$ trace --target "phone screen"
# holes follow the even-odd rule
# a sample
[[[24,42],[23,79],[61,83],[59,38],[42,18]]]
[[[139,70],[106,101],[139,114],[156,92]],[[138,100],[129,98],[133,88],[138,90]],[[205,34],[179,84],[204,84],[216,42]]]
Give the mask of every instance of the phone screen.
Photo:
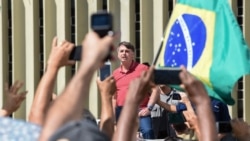
[[[69,59],[70,60],[80,61],[81,59],[82,46],[77,46],[73,48],[70,54]]]
[[[99,11],[97,12],[92,14],[91,17],[91,26],[92,30],[96,32],[101,38],[111,33],[115,33],[113,31],[113,18],[112,14],[106,11]],[[108,55],[107,53],[106,59],[105,57],[104,62],[110,60],[112,56],[111,57],[112,47],[110,47],[110,51]]]
[[[100,11],[91,15],[91,27],[93,30],[94,31],[101,37],[103,37],[107,35],[109,31],[112,31],[113,29],[113,18],[112,14],[107,12],[108,11]]]
[[[106,62],[103,67],[101,67],[99,72],[101,81],[102,81],[111,75],[111,63],[110,62]]]

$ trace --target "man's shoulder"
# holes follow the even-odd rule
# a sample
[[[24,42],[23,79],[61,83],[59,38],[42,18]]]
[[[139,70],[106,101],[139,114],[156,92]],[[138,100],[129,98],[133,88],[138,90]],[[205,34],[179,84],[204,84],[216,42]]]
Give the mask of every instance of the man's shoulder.
[[[119,67],[117,68],[113,71],[113,75],[114,75],[120,72],[120,68]]]
[[[25,121],[20,119],[14,119],[7,117],[0,117],[0,131],[1,137],[0,135],[0,140],[17,140],[21,138],[23,140],[37,140],[40,134],[41,128],[41,126],[28,122]]]
[[[143,64],[139,63],[137,63],[136,68],[136,69],[143,70],[148,70],[149,68],[149,67]]]

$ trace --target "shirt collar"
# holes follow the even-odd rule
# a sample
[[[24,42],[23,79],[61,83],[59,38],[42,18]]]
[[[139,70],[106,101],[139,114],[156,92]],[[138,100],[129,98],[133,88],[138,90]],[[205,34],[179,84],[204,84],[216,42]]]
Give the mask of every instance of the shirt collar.
[[[127,73],[131,71],[136,65],[137,63],[133,60],[130,66],[128,71],[126,72],[123,71],[122,66],[123,65],[120,65],[119,72],[123,73]]]

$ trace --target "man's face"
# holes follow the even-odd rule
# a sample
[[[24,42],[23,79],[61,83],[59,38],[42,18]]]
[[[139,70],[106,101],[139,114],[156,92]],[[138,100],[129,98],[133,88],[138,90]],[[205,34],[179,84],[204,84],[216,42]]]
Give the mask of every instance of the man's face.
[[[134,58],[134,52],[130,49],[127,48],[123,45],[121,45],[118,49],[118,57],[121,62],[128,62],[133,60]]]
[[[159,85],[159,87],[161,94],[169,94],[171,91],[171,89],[165,85]]]

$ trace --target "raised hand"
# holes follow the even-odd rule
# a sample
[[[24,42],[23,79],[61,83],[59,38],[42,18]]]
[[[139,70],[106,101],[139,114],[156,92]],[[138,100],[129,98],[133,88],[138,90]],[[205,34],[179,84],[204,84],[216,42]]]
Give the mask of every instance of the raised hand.
[[[139,78],[135,79],[134,80],[130,82],[128,94],[131,101],[132,99],[134,102],[139,104],[144,98],[147,93],[148,95],[148,93],[151,89],[151,88],[155,86],[155,84],[153,84],[151,80],[153,79],[151,79],[152,77],[153,67],[149,67],[151,68],[146,72],[143,72]]]
[[[208,95],[202,82],[197,79],[191,74],[185,69],[187,68],[181,67],[182,70],[179,75],[182,82],[182,86],[187,92],[188,96],[190,100],[191,101],[195,103],[203,102],[204,98],[208,99],[209,101]]]
[[[43,129],[40,136],[40,140],[48,140],[54,132],[68,122],[72,120],[76,120],[81,118],[81,114],[83,109],[84,102],[88,99],[90,86],[92,78],[96,71],[104,63],[103,61],[110,49],[110,44],[111,46],[115,37],[109,36],[102,38],[98,37],[97,33],[91,32],[86,35],[86,36],[82,44],[83,48],[82,56],[79,68],[77,72],[73,77],[64,90],[57,98],[48,110],[46,115]],[[68,47],[65,47],[65,50],[68,50]],[[64,112],[61,112],[61,109],[64,109]],[[67,54],[67,58],[70,56]],[[60,66],[59,64],[54,66]],[[51,98],[51,96],[47,98]],[[69,47],[70,48],[71,44]],[[112,112],[112,107],[111,110]]]
[[[199,131],[198,136],[199,140],[205,141],[209,141],[213,140],[214,141],[218,140],[216,129],[214,116],[211,107],[211,102],[207,92],[204,86],[201,81],[198,80],[192,75],[183,67],[181,67],[182,70],[179,75],[182,82],[182,86],[186,91],[190,100],[195,106],[197,114],[198,122],[198,130],[195,132]],[[192,123],[194,116],[191,117],[189,121],[192,125]],[[189,117],[188,115],[185,116]]]
[[[75,64],[75,61],[69,60],[69,57],[72,50],[74,46],[74,44],[64,40],[64,41],[60,42],[62,43],[57,44],[58,40],[57,36],[56,38],[55,36],[52,42],[52,46],[49,58],[47,62],[47,64],[50,68],[51,67],[59,68],[66,65],[71,65]]]
[[[45,118],[45,112],[46,114],[49,107],[50,107],[53,90],[57,74],[60,68],[67,65],[71,65],[75,64],[75,61],[69,60],[70,53],[71,53],[74,46],[75,45],[67,41],[62,41],[61,43],[57,44],[58,40],[57,37],[54,37],[52,43],[51,47],[51,51],[47,62],[47,67],[45,72],[37,87],[34,99],[32,105],[29,117],[29,121],[31,122],[42,126],[44,122]]]
[[[100,130],[102,131],[111,138],[112,138],[114,131],[114,120],[115,122],[113,115],[112,100],[112,96],[115,94],[116,90],[115,80],[114,80],[113,76],[110,76],[105,79],[106,80],[100,81],[100,79],[97,80],[97,84],[101,95],[102,102],[100,126]]]
[[[27,91],[24,91],[18,92],[21,87],[23,86],[23,82],[19,81],[15,81],[15,82],[10,88],[6,82],[5,87],[5,97],[6,97],[1,113],[2,116],[7,116],[11,114],[17,110],[26,97]]]
[[[106,78],[106,79],[102,81],[101,82],[99,78],[97,81],[97,84],[100,91],[101,95],[102,96],[106,98],[113,98],[111,97],[115,94],[116,90],[115,80],[114,80],[113,76],[110,76]]]
[[[152,87],[155,87],[155,84],[152,83],[152,76],[154,68],[150,67],[151,68],[147,71],[143,72],[140,77],[135,79],[130,82],[129,88],[124,106],[118,121],[117,129],[112,139],[113,141],[120,140],[133,140],[136,138],[136,134],[135,134],[138,129],[138,127],[134,125],[138,125],[138,107],[141,102]]]
[[[101,38],[94,32],[89,32],[82,43],[83,47],[84,47],[82,51],[82,64],[84,64],[85,69],[86,67],[94,69],[94,70],[102,66],[104,62],[103,60],[105,59],[108,54],[110,50],[110,47],[113,46],[113,42],[115,38],[109,35],[104,37],[105,38]],[[115,58],[114,57],[111,52],[111,58]]]
[[[236,118],[237,119],[233,119],[231,122],[232,129],[234,136],[238,139],[240,140],[238,141],[250,141],[250,127],[247,122],[244,122],[243,120]]]

